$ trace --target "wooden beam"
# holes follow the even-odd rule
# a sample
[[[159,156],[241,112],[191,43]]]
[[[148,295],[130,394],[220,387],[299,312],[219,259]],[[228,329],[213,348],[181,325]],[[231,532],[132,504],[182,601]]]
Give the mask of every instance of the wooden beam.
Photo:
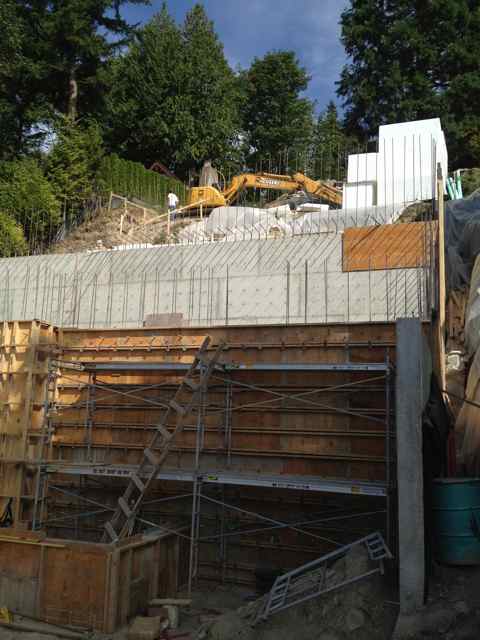
[[[441,389],[446,389],[446,358],[445,341],[446,337],[445,333],[446,321],[446,282],[445,259],[445,220],[444,197],[444,179],[439,163],[437,173],[437,191],[438,213],[438,279],[438,302],[437,315],[434,328],[434,338],[436,343],[434,351],[436,355],[435,369]]]

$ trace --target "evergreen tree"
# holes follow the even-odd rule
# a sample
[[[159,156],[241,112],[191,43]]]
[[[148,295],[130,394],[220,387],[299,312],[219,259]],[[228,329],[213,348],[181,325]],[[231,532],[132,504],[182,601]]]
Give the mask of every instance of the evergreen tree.
[[[101,110],[105,84],[103,69],[105,63],[117,49],[125,44],[133,31],[120,14],[120,8],[127,0],[64,0],[60,2],[52,0],[3,0],[0,4],[0,28],[2,35],[0,46],[0,128],[7,131],[9,144],[6,155],[13,155],[29,149],[25,145],[38,124],[46,122],[57,112],[67,114],[74,119],[79,115],[94,114]],[[146,0],[128,0],[129,2],[145,4]]]
[[[454,165],[469,165],[480,162],[480,113],[477,106],[480,100],[480,57],[478,53],[478,35],[480,31],[480,0],[432,0],[428,3],[414,0],[351,0],[349,8],[343,12],[341,19],[343,44],[350,60],[343,70],[338,88],[338,94],[345,99],[347,130],[372,136],[377,134],[378,126],[385,123],[436,117],[440,116],[446,132],[450,155]]]
[[[346,161],[349,153],[356,153],[358,150],[358,142],[346,134],[342,123],[339,118],[337,108],[334,102],[330,101],[325,110],[319,117],[315,128],[313,142],[313,176],[323,179],[330,179],[341,180],[345,179]]]
[[[221,44],[201,5],[197,5],[187,14],[183,27],[179,28],[169,14],[164,3],[161,11],[139,32],[135,42],[125,55],[116,60],[113,67],[111,92],[108,99],[107,138],[110,150],[148,165],[158,159],[186,177],[190,168],[195,168],[208,158],[215,161],[223,156],[236,137],[238,129],[238,90],[234,75],[225,58]]]
[[[127,158],[149,164],[157,160],[173,165],[181,140],[184,124],[181,85],[181,69],[183,61],[182,42],[180,30],[170,16],[164,3],[161,11],[142,29],[138,33],[135,41],[124,55],[116,59],[111,66],[111,88],[107,99],[106,138],[111,149]]]
[[[189,158],[193,159],[197,165],[208,159],[215,161],[221,159],[234,142],[239,130],[240,116],[238,109],[239,95],[238,86],[233,72],[229,66],[224,54],[223,46],[214,30],[213,24],[208,18],[201,4],[196,4],[186,16],[182,31],[184,63],[183,67],[182,90],[184,105],[185,127],[180,162],[189,164]]]
[[[290,51],[280,51],[266,54],[262,59],[256,58],[249,69],[243,74],[241,79],[245,95],[243,114],[243,126],[246,136],[247,152],[251,153],[252,157],[265,162],[269,158],[277,162],[279,157],[289,153],[292,160],[297,153],[305,154],[312,132],[313,104],[306,98],[301,97],[301,92],[307,88],[309,79],[305,69],[301,67],[294,53]]]
[[[46,158],[46,175],[58,198],[69,206],[75,207],[95,192],[96,188],[96,178],[104,156],[102,141],[98,125],[94,122],[86,124],[72,121],[72,119],[64,116],[58,118],[55,129],[56,135],[56,142]]]
[[[31,26],[18,9],[17,0],[1,0],[0,5],[0,134],[2,142],[0,146],[0,160],[12,159],[22,151],[28,151],[34,146],[38,137],[33,129],[34,125],[46,117],[48,110],[44,96],[39,91],[39,82],[43,76],[43,67],[35,53],[34,37]]]
[[[17,0],[28,14],[30,19],[37,19],[41,25],[43,46],[40,50],[42,58],[46,64],[50,99],[55,108],[75,119],[78,114],[86,114],[94,112],[99,106],[99,102],[104,86],[101,70],[104,63],[118,48],[124,46],[132,34],[132,29],[120,14],[120,8],[127,0],[63,0],[59,3],[51,0],[37,0],[36,4],[28,0]],[[145,0],[128,0],[130,4],[146,4]]]

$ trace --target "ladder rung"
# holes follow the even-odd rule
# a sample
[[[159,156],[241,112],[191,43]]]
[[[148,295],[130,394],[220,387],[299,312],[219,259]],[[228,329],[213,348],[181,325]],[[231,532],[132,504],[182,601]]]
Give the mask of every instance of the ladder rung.
[[[201,363],[203,366],[208,367],[210,364],[211,360],[208,356],[207,352],[203,352],[203,353],[198,354],[197,358],[200,364]]]
[[[157,430],[165,441],[171,439],[172,435],[165,426],[161,425],[157,425]]]
[[[112,541],[116,541],[118,538],[118,536],[110,522],[106,522],[105,525],[105,529]]]
[[[131,476],[131,480],[140,492],[143,492],[145,488],[145,485],[136,473],[132,473]]]
[[[118,498],[118,504],[121,509],[127,518],[127,519],[131,517],[133,513],[127,503],[123,497]]]
[[[282,595],[278,595],[271,598],[270,603],[271,606],[274,606],[280,602],[282,602],[284,599],[284,594],[280,594]]]
[[[194,392],[198,391],[200,389],[200,385],[195,381],[192,379],[188,377],[186,377],[183,382],[187,386]]]
[[[158,462],[159,462],[157,457],[151,449],[147,448],[144,451],[144,455],[150,463],[154,467],[158,466]]]
[[[276,594],[277,593],[282,593],[288,589],[288,583],[281,583],[283,584],[278,585],[272,589],[272,593]]]
[[[185,407],[181,405],[174,400],[172,399],[170,402],[170,407],[178,413],[183,416],[187,413]]]

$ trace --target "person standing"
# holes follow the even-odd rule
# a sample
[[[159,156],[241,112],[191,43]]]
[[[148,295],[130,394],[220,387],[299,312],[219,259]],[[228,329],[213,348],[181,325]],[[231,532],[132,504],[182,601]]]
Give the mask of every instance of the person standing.
[[[175,213],[174,213],[177,208],[179,203],[179,199],[177,195],[173,192],[169,192],[167,196],[168,205],[168,209],[170,213],[170,217],[171,221],[173,221],[175,217]]]

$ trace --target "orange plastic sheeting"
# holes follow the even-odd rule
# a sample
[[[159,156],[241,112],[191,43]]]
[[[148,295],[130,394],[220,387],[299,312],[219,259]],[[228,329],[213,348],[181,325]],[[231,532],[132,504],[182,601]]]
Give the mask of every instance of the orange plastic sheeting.
[[[344,231],[343,238],[343,271],[357,271],[402,268],[412,268],[426,266],[430,261],[431,250],[435,232],[435,223],[429,222],[416,222],[412,223],[385,225],[369,227],[349,228]]]

